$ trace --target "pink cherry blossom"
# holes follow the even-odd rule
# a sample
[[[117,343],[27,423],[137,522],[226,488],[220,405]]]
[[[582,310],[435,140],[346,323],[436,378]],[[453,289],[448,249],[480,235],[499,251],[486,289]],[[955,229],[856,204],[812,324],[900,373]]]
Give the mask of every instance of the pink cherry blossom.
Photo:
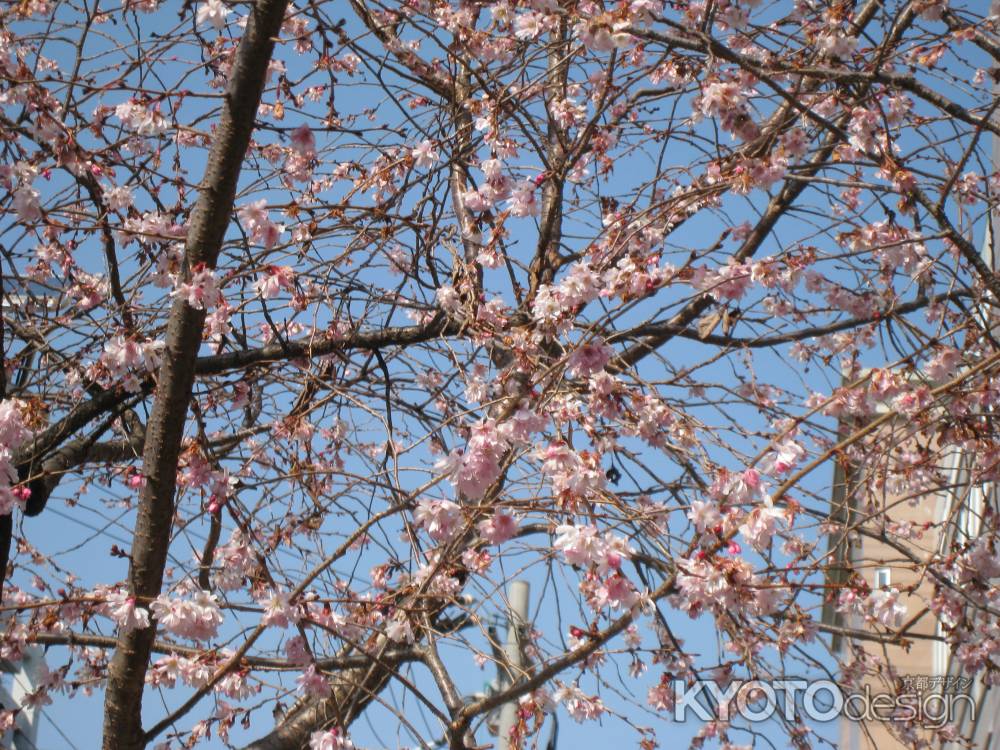
[[[704,532],[712,529],[722,522],[722,517],[715,503],[710,501],[694,500],[687,515],[699,532]]]
[[[278,296],[282,290],[291,292],[295,287],[295,277],[293,269],[287,266],[270,266],[255,284],[256,292],[264,299],[272,299]]]
[[[962,356],[960,352],[953,348],[944,348],[926,364],[924,369],[927,374],[933,381],[942,382],[950,378],[962,364]]]
[[[248,679],[248,673],[244,670],[234,670],[223,677],[217,684],[215,688],[216,692],[235,700],[245,700],[255,695],[259,692],[259,686],[255,684]]]
[[[208,23],[216,29],[221,30],[226,25],[226,17],[232,12],[223,4],[222,0],[203,0],[199,4],[197,14],[197,24],[202,25]]]
[[[21,220],[27,222],[32,222],[40,220],[42,216],[39,191],[29,186],[24,186],[14,191],[14,208]]]
[[[14,398],[5,398],[0,403],[0,446],[12,450],[16,450],[30,438],[32,433],[25,420],[27,405],[24,401]]]
[[[425,139],[410,151],[416,167],[427,168],[431,168],[440,160],[440,156],[437,151],[433,142]]]
[[[673,688],[664,680],[649,689],[647,695],[647,703],[653,708],[659,711],[671,711],[675,704],[675,694]]]
[[[603,369],[614,353],[613,349],[602,341],[592,341],[577,348],[569,358],[567,362],[567,373],[573,377],[587,377]]]
[[[263,600],[258,603],[265,609],[260,624],[283,628],[287,628],[301,619],[301,613],[297,606],[292,603],[288,593],[278,590],[271,590]]]
[[[491,518],[480,522],[477,527],[482,538],[490,544],[498,545],[514,537],[518,529],[518,518],[501,510],[497,510]]]
[[[415,641],[415,637],[412,626],[408,617],[402,612],[396,612],[387,622],[384,626],[384,631],[387,638],[396,643],[407,643],[411,644]]]
[[[549,417],[544,413],[539,413],[533,410],[526,405],[522,405],[509,419],[499,425],[498,432],[509,442],[517,444],[530,444],[533,434],[542,432],[549,426]]]
[[[417,525],[425,529],[434,541],[447,542],[459,531],[462,520],[461,508],[452,501],[444,500],[420,500],[413,514]]]
[[[587,567],[601,559],[604,554],[605,548],[604,541],[598,535],[598,530],[592,525],[579,526],[567,524],[563,524],[556,528],[557,537],[553,544],[553,548],[562,552],[568,564]]]
[[[267,249],[273,248],[284,231],[284,226],[276,224],[270,220],[266,199],[261,199],[241,207],[237,212],[240,220],[250,235],[251,241],[261,244]]]
[[[194,270],[189,280],[179,283],[172,294],[185,300],[191,307],[201,310],[208,310],[220,304],[222,297],[214,271],[203,267]]]
[[[805,449],[797,442],[791,438],[785,438],[780,441],[773,451],[768,454],[759,464],[762,471],[774,475],[779,475],[787,473],[799,463],[806,455]]]
[[[316,147],[316,138],[311,128],[308,125],[304,124],[296,128],[290,135],[290,140],[293,148],[300,154],[307,157],[311,157],[315,155]]]
[[[125,127],[139,135],[152,137],[160,135],[166,132],[167,124],[157,105],[149,106],[135,100],[131,100],[115,106],[115,114]]]
[[[338,728],[335,728],[330,730],[313,732],[310,736],[309,745],[309,750],[354,750],[355,745],[351,742],[346,733]]]
[[[215,597],[207,591],[195,591],[191,599],[171,598],[161,593],[152,603],[149,608],[152,615],[164,628],[178,636],[198,641],[211,639],[215,636],[223,618]]]
[[[540,206],[536,194],[536,186],[534,182],[530,180],[524,180],[516,184],[513,190],[509,202],[509,210],[512,216],[523,217],[534,216],[538,214],[540,210]]]
[[[144,607],[137,607],[135,597],[129,596],[126,591],[120,589],[106,595],[105,612],[118,626],[122,631],[126,632],[137,629],[144,629],[150,625],[149,613]]]
[[[315,664],[310,664],[306,670],[296,680],[299,691],[302,695],[323,699],[329,697],[332,693],[332,689],[328,678],[317,670]]]
[[[450,475],[451,480],[460,492],[470,498],[477,499],[482,497],[488,487],[496,480],[500,473],[500,461],[507,448],[507,441],[502,437],[494,420],[482,420],[471,428],[471,436],[465,449],[456,449],[444,460],[437,465],[440,470]]]
[[[870,593],[866,601],[866,617],[879,622],[886,627],[893,628],[900,626],[908,608],[898,601],[899,593],[895,588],[890,590],[877,590]]]
[[[695,288],[708,293],[717,300],[737,300],[745,295],[752,281],[752,268],[746,264],[734,262],[732,258],[727,265],[721,267],[716,270],[700,269],[692,279],[692,284]]]
[[[784,519],[784,515],[781,511],[770,506],[766,505],[752,509],[747,516],[744,524],[739,527],[739,532],[753,548],[760,552],[766,550],[776,530],[776,521]]]
[[[571,717],[579,723],[596,720],[605,712],[604,704],[598,696],[588,696],[574,685],[560,687],[553,695],[553,699],[562,704]]]
[[[450,285],[443,285],[436,290],[436,298],[439,305],[445,310],[452,312],[456,312],[459,308],[461,301],[461,297],[455,288]]]

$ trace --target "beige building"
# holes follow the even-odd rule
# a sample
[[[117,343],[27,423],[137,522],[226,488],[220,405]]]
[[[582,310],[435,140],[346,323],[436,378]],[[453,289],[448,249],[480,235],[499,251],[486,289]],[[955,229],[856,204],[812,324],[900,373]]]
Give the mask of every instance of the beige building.
[[[1000,750],[1000,690],[989,690],[978,675],[973,681],[954,660],[933,613],[927,609],[933,596],[933,579],[924,571],[928,562],[948,554],[954,543],[978,537],[986,505],[1000,512],[996,486],[985,495],[982,486],[972,486],[970,471],[978,457],[956,450],[943,456],[943,465],[935,467],[944,477],[942,489],[914,498],[900,497],[887,490],[875,502],[876,507],[863,507],[858,489],[873,473],[885,475],[884,467],[835,465],[830,517],[841,530],[830,535],[830,570],[827,578],[833,598],[824,605],[823,621],[833,636],[833,649],[842,663],[855,659],[866,662],[870,672],[863,681],[874,692],[935,696],[925,706],[928,714],[946,711],[958,735],[971,743],[946,742],[946,750],[969,746],[978,750]],[[872,589],[897,589],[907,610],[895,641],[885,642],[886,628],[874,629],[857,616],[847,617],[835,610],[837,589],[860,577]],[[909,733],[887,721],[858,722],[842,717],[839,730],[841,750],[893,750],[906,747],[938,747],[939,743],[928,744],[929,733]],[[914,450],[908,417],[901,416],[886,423],[878,435],[883,446],[895,451]],[[886,515],[895,523],[910,524],[920,535],[903,543],[883,532]],[[988,226],[981,255],[994,268],[1000,268],[1000,233],[994,241]],[[1000,167],[1000,138],[994,138],[992,162]],[[846,638],[848,630],[859,634]]]
[[[929,609],[934,590],[933,579],[926,573],[925,566],[949,548],[956,535],[972,538],[978,533],[984,498],[980,490],[970,487],[967,478],[969,457],[956,453],[948,457],[950,465],[946,469],[948,490],[911,499],[884,495],[876,507],[860,507],[854,489],[862,479],[858,470],[846,471],[841,466],[835,470],[833,507],[836,521],[845,529],[830,536],[830,552],[835,561],[828,577],[833,599],[824,606],[824,622],[834,634],[833,646],[842,663],[855,662],[867,672],[862,682],[872,696],[884,694],[916,703],[933,724],[938,716],[954,724],[959,735],[973,738],[973,747],[983,750],[1000,749],[1000,691],[986,692],[980,680],[969,679],[951,659],[949,647],[940,635],[935,615]],[[859,721],[845,715],[839,724],[839,746],[842,750],[889,750],[925,746],[930,733],[913,731],[890,721],[897,704],[886,701],[882,707],[875,704],[874,719]],[[873,590],[896,589],[907,611],[893,637],[887,628],[870,626],[859,615],[846,616],[836,611],[835,598],[840,586],[860,584],[859,578]],[[886,515],[895,523],[910,524],[919,536],[904,543],[882,533]],[[885,440],[906,441],[904,424],[900,423],[898,436],[891,425],[886,428]],[[855,717],[863,711],[861,702],[844,710]]]

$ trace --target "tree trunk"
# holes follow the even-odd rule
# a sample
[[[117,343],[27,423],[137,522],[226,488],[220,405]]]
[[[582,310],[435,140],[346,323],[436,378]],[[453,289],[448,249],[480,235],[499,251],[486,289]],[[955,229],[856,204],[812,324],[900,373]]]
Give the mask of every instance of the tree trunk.
[[[194,379],[194,363],[200,347],[205,314],[178,297],[171,310],[166,334],[166,349],[147,431],[142,470],[146,483],[140,497],[132,546],[129,592],[145,605],[160,593],[173,520],[176,471]],[[241,167],[252,133],[268,67],[285,14],[288,0],[258,0],[251,12],[238,52],[197,202],[190,221],[185,252],[184,274],[199,264],[214,268],[228,227]],[[121,633],[110,667],[105,704],[103,747],[107,750],[133,750],[146,746],[141,717],[144,680],[155,635],[155,624],[145,629]]]

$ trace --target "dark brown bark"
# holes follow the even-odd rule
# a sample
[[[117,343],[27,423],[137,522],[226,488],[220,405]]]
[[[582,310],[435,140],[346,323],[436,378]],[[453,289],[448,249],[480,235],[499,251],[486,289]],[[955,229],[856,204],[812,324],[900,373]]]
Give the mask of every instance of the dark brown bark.
[[[176,471],[193,383],[195,362],[201,342],[205,314],[178,298],[171,309],[166,336],[166,350],[146,435],[142,469],[147,482],[140,498],[133,541],[129,589],[140,601],[148,602],[160,593],[174,514]],[[186,272],[200,263],[214,268],[229,223],[240,171],[250,141],[268,67],[287,7],[287,0],[258,0],[251,12],[238,52],[223,108],[189,228],[185,254]],[[103,747],[107,750],[133,750],[146,744],[140,720],[144,679],[155,637],[155,626],[120,634],[110,666],[105,704]]]
[[[338,673],[331,696],[323,700],[311,698],[302,702],[270,733],[246,746],[243,750],[296,750],[307,746],[312,732],[335,726],[348,727],[354,719],[364,711],[375,697],[384,689],[395,673],[396,662],[383,659],[381,663],[374,661],[364,666]]]

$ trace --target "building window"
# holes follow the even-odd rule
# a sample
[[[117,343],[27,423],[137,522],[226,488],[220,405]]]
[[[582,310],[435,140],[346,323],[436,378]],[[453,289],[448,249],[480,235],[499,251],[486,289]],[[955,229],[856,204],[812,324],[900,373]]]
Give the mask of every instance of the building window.
[[[880,589],[884,589],[889,587],[891,583],[891,576],[889,568],[878,568],[875,573],[875,588]]]

